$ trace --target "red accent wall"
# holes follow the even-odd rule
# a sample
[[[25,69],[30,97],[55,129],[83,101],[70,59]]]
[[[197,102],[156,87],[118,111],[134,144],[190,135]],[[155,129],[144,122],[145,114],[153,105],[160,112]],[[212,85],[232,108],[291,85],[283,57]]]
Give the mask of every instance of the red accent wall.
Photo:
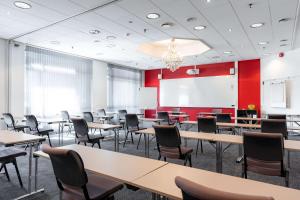
[[[260,115],[260,61],[261,60],[257,59],[255,60],[251,60],[239,61],[238,64],[238,78],[239,76],[238,83],[238,108],[241,109],[247,109],[247,108],[249,104],[253,104],[255,105],[258,112],[259,117]]]
[[[248,60],[246,61],[239,61],[239,75],[240,77],[238,83],[239,84],[238,89],[239,92],[238,97],[238,104],[239,108],[247,108],[248,104],[252,103],[256,105],[260,111],[260,60]],[[200,69],[200,74],[192,76],[186,74],[186,70],[194,68],[194,66],[190,66],[182,67],[177,70],[174,73],[167,69],[162,69],[163,79],[188,78],[210,76],[215,76],[230,75],[230,68],[234,67],[234,62],[227,62],[225,63],[208,64],[202,65],[197,65],[197,68]],[[145,87],[158,87],[158,110],[170,111],[173,107],[160,107],[159,102],[159,84],[158,75],[161,71],[161,69],[157,69],[153,70],[145,70]],[[190,120],[195,120],[198,112],[211,112],[213,108],[206,108],[202,107],[197,108],[193,107],[182,107],[181,111],[188,113],[190,116]],[[155,114],[155,110],[145,110],[145,117],[151,117]],[[235,113],[233,108],[222,108],[223,112],[231,112],[233,117]]]

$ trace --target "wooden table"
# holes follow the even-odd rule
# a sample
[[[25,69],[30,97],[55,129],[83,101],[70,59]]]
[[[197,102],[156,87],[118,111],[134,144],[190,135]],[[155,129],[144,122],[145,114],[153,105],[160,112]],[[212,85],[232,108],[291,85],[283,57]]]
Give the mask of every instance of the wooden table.
[[[300,190],[293,189],[275,185],[271,184],[264,183],[252,180],[235,177],[193,168],[186,167],[170,163],[138,179],[134,181],[134,185],[141,188],[146,190],[166,197],[172,199],[178,200],[182,199],[182,194],[180,189],[176,186],[175,181],[175,176],[180,176],[197,183],[212,188],[228,192],[251,195],[272,196],[276,200],[299,200],[300,194]]]
[[[243,143],[243,136],[239,135],[218,134],[210,133],[197,132],[187,131],[180,131],[180,134],[181,138],[185,139],[185,146],[187,143],[187,139],[193,139],[198,140],[211,141],[216,143],[216,171],[220,173],[222,173],[222,165],[223,149],[222,144],[225,143],[242,145]],[[145,156],[149,158],[149,151],[150,147],[149,142],[149,135],[155,135],[155,131],[152,127],[147,129],[138,131],[139,133],[144,134],[146,135],[145,150]],[[284,143],[284,147],[288,152],[293,151],[300,151],[300,141],[292,140],[285,140]],[[288,155],[288,160],[290,160],[289,157],[289,152]]]
[[[115,180],[123,182],[128,184],[132,184],[135,180],[167,164],[167,162],[135,156],[122,153],[115,152],[81,145],[74,144],[57,148],[64,149],[68,149],[76,151],[81,157],[83,161],[86,170],[96,174],[103,175],[107,176]],[[49,158],[48,155],[40,151],[34,153],[34,155],[40,157]]]
[[[164,119],[152,118],[139,118],[139,120],[145,122],[143,121],[148,122],[150,122],[159,123],[163,121],[164,121]]]
[[[36,177],[35,178],[35,184],[34,191],[32,191],[32,166],[33,146],[35,146],[36,151],[38,148],[38,146],[40,142],[45,141],[45,138],[39,136],[17,132],[2,130],[0,132],[0,144],[4,145],[5,146],[11,146],[24,144],[28,144],[29,146],[29,161],[28,182],[28,193],[16,199],[21,199],[44,191],[44,189],[37,190],[37,186]],[[37,159],[35,159],[35,165],[37,168]]]
[[[114,132],[114,148],[117,153],[119,150],[119,129],[123,127],[120,125],[106,124],[91,122],[89,122],[88,125],[89,128],[97,129],[106,131],[111,130]]]
[[[232,113],[220,113],[206,112],[201,112],[197,113],[198,116],[201,115],[199,116],[203,115],[207,115],[216,116],[218,114],[227,114],[232,115]]]

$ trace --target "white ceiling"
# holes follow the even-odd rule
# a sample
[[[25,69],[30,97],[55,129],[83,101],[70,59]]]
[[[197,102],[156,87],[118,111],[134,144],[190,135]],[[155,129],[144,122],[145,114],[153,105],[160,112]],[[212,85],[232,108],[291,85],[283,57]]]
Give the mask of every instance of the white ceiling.
[[[144,69],[163,67],[160,59],[152,58],[137,51],[138,45],[142,43],[151,42],[168,39],[172,37],[194,39],[201,39],[213,49],[198,56],[184,57],[184,65],[188,65],[250,59],[262,57],[267,53],[276,53],[300,47],[300,28],[298,24],[298,14],[299,0],[210,0],[209,4],[206,0],[122,0],[111,2],[114,0],[22,0],[32,5],[31,9],[21,9],[14,6],[14,0],[0,0],[0,38],[9,39],[24,43],[65,52],[137,68]],[[146,15],[153,12],[161,15],[159,19],[147,19]],[[250,28],[250,24],[264,22],[264,26],[256,29]],[[170,29],[162,28],[161,23],[170,22],[174,24]],[[207,27],[205,30],[197,31],[192,28],[198,25],[203,25]],[[92,35],[88,32],[95,29],[102,31],[97,35]],[[288,22],[278,23],[280,18],[291,18]],[[257,44],[262,41],[266,41],[270,43],[264,46]],[[196,21],[186,22],[189,17],[195,17]],[[107,36],[115,36],[117,39],[110,40],[106,39]],[[223,51],[232,51],[232,55],[225,55]],[[249,9],[249,3],[253,3],[253,7]],[[56,40],[60,44],[51,44]],[[286,42],[279,41],[287,38]],[[279,46],[286,43],[288,46]]]

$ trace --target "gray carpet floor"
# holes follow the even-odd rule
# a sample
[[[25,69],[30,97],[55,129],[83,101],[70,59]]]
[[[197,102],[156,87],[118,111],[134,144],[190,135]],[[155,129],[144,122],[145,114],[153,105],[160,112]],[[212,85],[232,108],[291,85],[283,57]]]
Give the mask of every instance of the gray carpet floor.
[[[39,159],[38,182],[38,186],[45,188],[45,192],[29,198],[27,199],[55,200],[59,198],[59,191],[54,176],[51,164],[49,160],[42,158]],[[25,189],[20,188],[14,168],[11,164],[7,167],[12,181],[8,182],[4,174],[0,174],[0,200],[10,200],[26,193]],[[215,149],[207,142],[203,142],[204,148],[204,153],[198,153],[197,158],[194,150],[192,157],[193,167],[211,171],[215,171],[215,161],[216,163]],[[223,173],[228,175],[237,176],[241,176],[241,164],[237,164],[235,161],[238,155],[238,145],[233,145],[223,154]],[[292,188],[300,189],[300,152],[291,152],[290,184],[291,189]],[[134,191],[128,189],[125,187],[114,195],[116,199],[129,200],[138,200],[151,199],[151,193],[142,190]],[[138,136],[134,136],[134,144],[127,143],[124,149],[122,145],[120,145],[120,152],[123,153],[139,156],[144,156],[144,151],[143,140],[140,147],[137,151],[136,147]],[[279,177],[269,177],[250,173],[248,178],[251,179],[283,186],[284,184],[284,179]],[[20,171],[25,188],[27,188],[28,162],[28,155],[17,159]],[[108,139],[101,143],[103,149],[109,150],[113,150],[114,142]],[[158,153],[154,148],[156,145],[154,139],[151,143],[150,154],[150,158],[157,159]],[[70,144],[74,143],[74,135],[66,135],[64,138],[64,145]],[[51,137],[53,145],[58,147],[58,139],[57,135],[52,135]],[[196,149],[196,141],[188,140],[188,146]],[[183,165],[183,161],[169,160],[167,161]],[[300,136],[292,136],[291,139],[300,140]],[[120,139],[124,139],[124,133],[121,133]],[[109,132],[104,134],[110,134]]]

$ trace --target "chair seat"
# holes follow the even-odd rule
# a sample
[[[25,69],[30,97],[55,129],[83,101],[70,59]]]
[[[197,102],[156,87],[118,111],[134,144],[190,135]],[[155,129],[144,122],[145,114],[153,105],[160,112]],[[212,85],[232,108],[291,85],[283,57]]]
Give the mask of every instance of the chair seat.
[[[177,159],[184,159],[184,158],[187,154],[191,154],[193,151],[193,149],[191,148],[185,147],[181,147],[181,151],[182,157],[180,157],[179,150],[178,148],[172,148],[164,147],[160,147],[161,155],[165,157]]]
[[[88,179],[87,188],[89,195],[91,199],[96,200],[104,199],[119,190],[124,186],[120,183],[116,181],[110,179],[103,176],[95,175],[91,173],[88,173]],[[65,190],[62,193],[62,199],[67,200],[79,200],[85,199],[83,193],[81,189],[76,189],[64,185]]]
[[[15,148],[9,147],[10,148],[5,147],[1,147],[3,148],[0,148],[0,162],[4,162],[11,159],[15,159],[17,157],[21,156],[25,156],[27,154],[26,151],[23,151]]]
[[[50,133],[48,132],[52,132],[55,130],[51,129],[40,129],[39,127],[39,131],[36,131],[32,132],[33,134],[46,135]]]
[[[27,128],[29,128],[29,126],[25,125],[15,125],[15,129],[16,129],[20,130],[21,128],[21,130]]]
[[[89,135],[90,142],[91,141],[97,141],[97,143],[100,139],[104,139],[104,136],[96,135]]]
[[[141,134],[136,132],[138,131],[147,129],[148,128],[140,127],[138,128],[134,128],[127,130],[130,132],[132,132],[136,134]]]

